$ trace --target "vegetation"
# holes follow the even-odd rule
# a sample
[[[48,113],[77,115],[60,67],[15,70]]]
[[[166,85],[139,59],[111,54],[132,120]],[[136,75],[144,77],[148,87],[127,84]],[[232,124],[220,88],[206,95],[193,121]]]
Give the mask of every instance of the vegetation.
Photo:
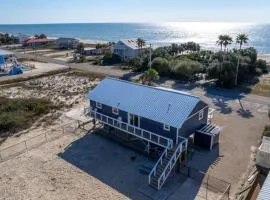
[[[104,55],[103,60],[103,65],[111,65],[120,63],[122,59],[120,58],[122,57],[116,54],[110,54],[108,53]]]
[[[243,49],[243,45],[247,43],[249,38],[244,34],[238,34],[234,41],[239,45],[239,49],[229,49],[230,45],[234,42],[232,37],[228,35],[222,35],[218,36],[217,45],[221,47],[219,52],[215,52],[208,50],[202,50],[199,44],[193,42],[189,42],[181,44],[176,44],[174,43],[170,46],[158,47],[152,51],[152,68],[156,70],[161,76],[164,76],[187,81],[194,81],[202,77],[201,74],[205,74],[205,78],[216,80],[216,84],[221,87],[228,88],[235,87],[242,83],[250,83],[263,73],[267,73],[268,70],[266,62],[257,58],[257,51],[252,47],[250,47]],[[139,57],[130,59],[127,66],[131,67],[136,71],[145,71],[149,69],[149,52],[142,50]]]
[[[151,85],[154,80],[158,80],[160,78],[158,72],[156,70],[152,69],[149,69],[143,73],[140,78],[140,79],[144,85],[145,84]]]
[[[42,33],[43,34],[38,35],[40,34],[35,34],[35,36],[33,36],[37,39],[46,39],[48,37],[46,35]]]
[[[84,53],[84,44],[83,43],[79,43],[77,46],[76,51],[76,53],[83,55]]]
[[[14,35],[4,34],[0,33],[0,45],[4,45],[17,44],[19,43],[19,39],[13,36]]]
[[[33,99],[35,98],[27,99],[10,99],[2,97],[0,97],[0,133],[1,135],[5,133],[14,133],[21,130],[29,128],[37,119],[43,115],[48,113],[54,106],[53,105],[50,101],[42,99]]]

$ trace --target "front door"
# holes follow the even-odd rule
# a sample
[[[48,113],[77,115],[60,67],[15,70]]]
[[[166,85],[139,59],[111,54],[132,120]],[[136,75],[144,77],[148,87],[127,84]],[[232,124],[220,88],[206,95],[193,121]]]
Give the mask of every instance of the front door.
[[[133,125],[134,126],[139,127],[140,123],[139,121],[139,117],[137,115],[129,114],[129,124]]]

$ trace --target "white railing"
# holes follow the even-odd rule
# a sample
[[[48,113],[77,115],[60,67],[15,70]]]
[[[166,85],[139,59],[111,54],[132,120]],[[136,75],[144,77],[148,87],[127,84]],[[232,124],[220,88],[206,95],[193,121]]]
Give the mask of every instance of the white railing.
[[[183,138],[179,138],[183,140],[183,141],[179,143],[179,144],[175,150],[169,161],[164,169],[162,174],[161,175],[158,180],[158,190],[160,190],[162,186],[165,182],[174,166],[176,164],[177,160],[183,151],[188,149],[187,148],[188,140]],[[184,147],[182,146],[185,145]]]
[[[164,137],[159,135],[143,129],[129,124],[124,122],[119,119],[116,119],[100,113],[96,111],[90,110],[90,116],[104,124],[106,124],[113,127],[132,135],[152,143],[165,148],[172,148],[173,146],[173,140],[169,138]]]
[[[168,148],[165,148],[165,149],[157,162],[153,168],[148,176],[148,182],[150,186],[151,182],[151,178],[154,174],[155,177],[157,169],[158,166],[163,164],[163,159],[167,156],[168,150]]]

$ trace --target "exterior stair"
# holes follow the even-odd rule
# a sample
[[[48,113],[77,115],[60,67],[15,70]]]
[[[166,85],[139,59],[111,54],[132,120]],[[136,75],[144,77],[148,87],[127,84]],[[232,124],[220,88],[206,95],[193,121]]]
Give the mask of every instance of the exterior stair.
[[[175,165],[176,165],[177,161],[183,152],[187,150],[187,141],[185,138],[183,141],[179,143],[176,147],[172,148],[173,149],[166,148],[158,161],[149,175],[149,185],[154,188],[160,190],[162,186],[163,185],[170,174]]]

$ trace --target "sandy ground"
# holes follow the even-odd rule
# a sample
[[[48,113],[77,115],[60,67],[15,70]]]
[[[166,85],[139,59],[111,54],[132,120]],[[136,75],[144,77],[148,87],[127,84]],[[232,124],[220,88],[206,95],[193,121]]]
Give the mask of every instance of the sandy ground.
[[[2,199],[139,199],[146,200],[150,199],[169,200],[183,199],[187,200],[196,199],[200,200],[204,198],[205,193],[198,183],[190,179],[182,177],[178,174],[166,184],[161,192],[152,191],[147,185],[147,176],[140,171],[140,167],[151,166],[155,164],[146,158],[132,151],[102,137],[91,134],[74,135],[72,131],[59,139],[42,146],[18,157],[0,164],[0,200],[3,193]],[[195,168],[208,173],[213,176],[231,183],[231,197],[233,197],[244,177],[251,160],[251,154],[259,142],[262,130],[267,120],[267,105],[253,102],[239,98],[227,98],[202,91],[198,88],[193,88],[190,92],[199,96],[211,106],[216,109],[213,122],[223,127],[219,145],[211,152],[196,149],[190,156],[189,165]],[[62,101],[73,107],[61,112],[54,125],[46,126],[36,126],[27,133],[23,134],[19,137],[12,137],[5,141],[0,148],[6,147],[48,129],[73,119],[83,119],[82,111],[85,104],[83,84],[90,88],[98,82],[91,83],[82,77],[73,78],[62,75],[57,75],[26,82],[23,87],[16,87],[3,90],[0,95],[18,97],[31,95],[35,96],[47,96],[56,103]],[[219,199],[216,194],[209,192],[208,199]],[[135,162],[130,158],[136,156]],[[175,84],[173,88],[181,88]],[[71,92],[70,96],[65,96]]]

